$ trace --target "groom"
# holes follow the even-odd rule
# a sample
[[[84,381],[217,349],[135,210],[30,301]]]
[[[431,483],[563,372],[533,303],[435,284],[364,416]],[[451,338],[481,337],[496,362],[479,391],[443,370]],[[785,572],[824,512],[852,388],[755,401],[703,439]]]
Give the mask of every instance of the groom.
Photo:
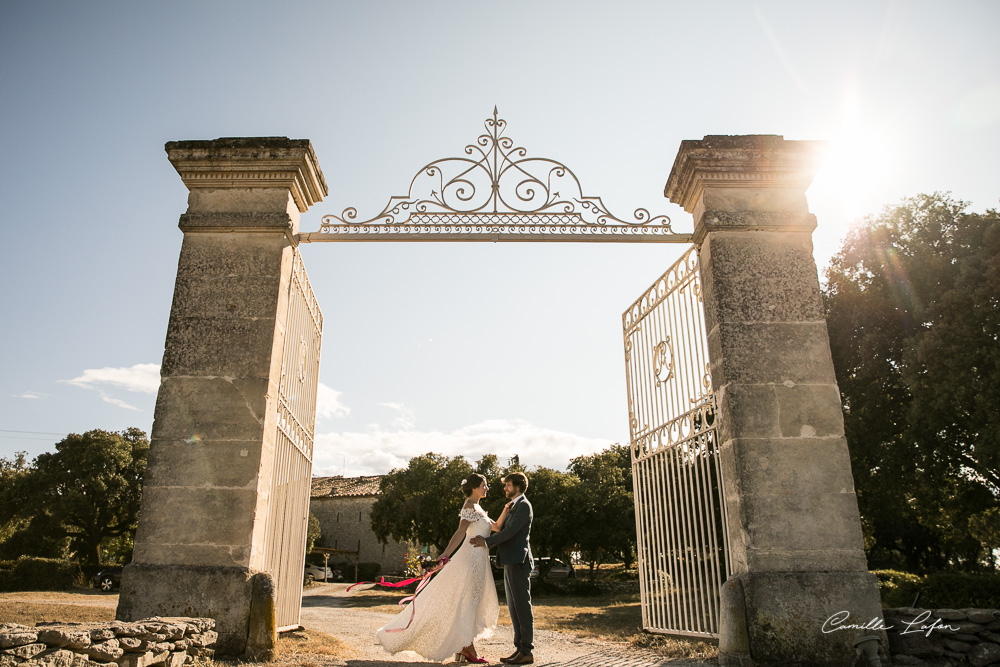
[[[534,566],[530,548],[529,536],[533,515],[532,506],[524,495],[528,485],[527,476],[520,472],[514,472],[503,478],[505,494],[510,501],[507,515],[500,530],[487,538],[475,536],[468,541],[472,546],[498,547],[498,561],[503,565],[505,594],[514,634],[515,653],[500,660],[507,664],[520,665],[533,663],[533,616],[530,594],[529,576]]]

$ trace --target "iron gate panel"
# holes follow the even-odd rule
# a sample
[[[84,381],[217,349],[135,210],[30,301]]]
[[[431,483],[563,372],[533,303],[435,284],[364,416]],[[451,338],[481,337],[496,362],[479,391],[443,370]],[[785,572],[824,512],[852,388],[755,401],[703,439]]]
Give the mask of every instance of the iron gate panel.
[[[272,479],[270,507],[264,542],[265,568],[274,578],[276,585],[276,621],[278,628],[287,628],[299,625],[308,514],[322,328],[322,315],[310,285],[299,251],[295,248],[289,291],[281,374],[278,393],[274,467]]]
[[[716,403],[710,380],[697,251],[693,246],[623,314],[623,322],[642,615],[644,629],[667,634],[717,638],[719,631],[719,590],[730,574],[726,513],[716,432]]]

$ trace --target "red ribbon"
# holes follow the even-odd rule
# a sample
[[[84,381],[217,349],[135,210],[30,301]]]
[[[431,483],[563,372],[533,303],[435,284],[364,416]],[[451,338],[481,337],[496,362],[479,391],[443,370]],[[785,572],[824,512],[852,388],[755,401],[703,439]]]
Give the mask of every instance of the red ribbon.
[[[440,570],[450,559],[446,558],[442,558],[437,566],[429,570],[421,576],[409,579],[399,582],[385,582],[382,576],[379,582],[359,582],[351,586],[347,590],[348,592],[357,586],[364,584],[371,584],[397,588],[402,587],[420,581],[413,595],[405,597],[398,603],[401,608],[408,602],[414,601],[410,606],[411,612],[411,616],[406,626],[402,628],[385,629],[386,632],[400,632],[409,628],[415,616],[415,598],[429,582],[433,574]]]

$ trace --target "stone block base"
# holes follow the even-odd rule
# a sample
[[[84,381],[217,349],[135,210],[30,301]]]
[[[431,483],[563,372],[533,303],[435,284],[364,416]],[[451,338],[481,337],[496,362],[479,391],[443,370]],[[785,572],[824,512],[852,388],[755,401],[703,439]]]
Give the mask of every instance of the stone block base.
[[[746,664],[746,657],[739,648],[748,647],[752,664],[758,667],[775,666],[832,667],[852,664],[856,656],[854,643],[866,636],[878,636],[881,644],[881,655],[886,656],[886,639],[876,577],[868,572],[825,572],[779,573],[746,573],[733,576],[726,585],[732,591],[742,589],[745,625],[741,628],[736,614],[725,615],[720,640],[720,664]],[[732,656],[724,655],[729,645],[735,649]]]
[[[218,566],[185,566],[133,563],[124,568],[121,580],[121,591],[115,619],[122,621],[135,621],[151,617],[199,617],[216,619],[215,630],[218,634],[214,651],[221,656],[243,656],[247,647],[253,586],[252,581],[253,573],[246,568]]]

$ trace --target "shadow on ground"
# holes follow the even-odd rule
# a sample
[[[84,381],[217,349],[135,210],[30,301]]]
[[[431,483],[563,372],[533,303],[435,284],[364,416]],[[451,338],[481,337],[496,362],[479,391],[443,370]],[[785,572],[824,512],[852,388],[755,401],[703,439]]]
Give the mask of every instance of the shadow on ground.
[[[403,598],[404,594],[367,593],[362,591],[345,596],[341,595],[316,595],[304,596],[300,605],[304,608],[310,607],[329,608],[374,608],[378,607],[395,608],[399,600]]]

